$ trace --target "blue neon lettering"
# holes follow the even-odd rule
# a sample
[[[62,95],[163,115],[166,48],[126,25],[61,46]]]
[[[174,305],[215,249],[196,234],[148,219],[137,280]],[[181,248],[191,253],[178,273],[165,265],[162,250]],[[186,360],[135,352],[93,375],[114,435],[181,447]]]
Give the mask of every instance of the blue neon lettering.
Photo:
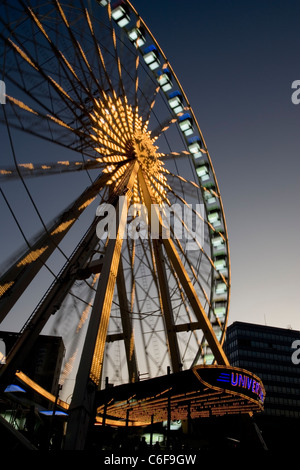
[[[238,384],[238,374],[236,374],[236,378],[234,381],[234,373],[231,373],[231,383],[233,386],[237,386]]]
[[[259,382],[245,375],[231,372],[231,385],[235,387],[239,386],[240,387],[246,388],[254,393],[258,395],[262,402],[264,401],[264,394]]]
[[[239,386],[244,387],[245,387],[246,378],[241,374],[239,374]]]

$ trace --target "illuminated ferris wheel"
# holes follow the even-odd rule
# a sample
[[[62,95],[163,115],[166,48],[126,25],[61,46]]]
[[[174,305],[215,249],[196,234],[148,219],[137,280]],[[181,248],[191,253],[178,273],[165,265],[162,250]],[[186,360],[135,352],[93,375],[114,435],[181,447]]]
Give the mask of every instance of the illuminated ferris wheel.
[[[38,335],[45,331],[63,338],[66,351],[60,383],[64,386],[75,367],[81,384],[91,381],[102,389],[106,377],[115,384],[132,382],[165,374],[169,367],[174,373],[199,364],[228,364],[222,347],[225,337],[230,295],[230,263],[227,232],[221,197],[211,159],[194,113],[183,89],[164,53],[146,25],[129,1],[118,2],[73,0],[27,1],[1,1],[2,78],[6,91],[1,117],[5,148],[0,167],[2,220],[6,220],[4,268],[0,280],[0,309],[3,325],[21,323],[20,334],[1,371],[2,378],[9,377],[17,370]],[[12,258],[17,244],[22,241],[25,248]]]

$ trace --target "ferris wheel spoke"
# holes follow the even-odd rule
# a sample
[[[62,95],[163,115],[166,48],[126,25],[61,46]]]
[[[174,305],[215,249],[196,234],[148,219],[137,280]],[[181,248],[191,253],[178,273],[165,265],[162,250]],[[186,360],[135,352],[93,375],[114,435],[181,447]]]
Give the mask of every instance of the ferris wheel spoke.
[[[98,102],[96,108],[91,116],[94,122],[92,128],[94,132],[90,137],[101,147],[95,147],[95,150],[104,156],[105,161],[112,161],[110,157],[111,152],[117,156],[128,158],[128,142],[130,130],[123,117],[125,113],[131,113],[131,110],[127,109],[127,104],[123,105],[118,99],[116,107],[110,98],[106,103],[102,103]],[[113,123],[113,116],[119,113],[122,117],[122,122],[119,118],[115,119],[117,126]]]
[[[173,243],[178,247],[178,251],[181,255],[189,269],[194,280],[195,284],[197,284],[201,291],[207,304],[210,305],[210,301],[209,296],[208,296],[202,283],[198,277],[202,276],[201,277],[202,281],[205,283],[206,280],[204,279],[203,275],[197,276],[195,268],[192,264],[185,251],[179,241],[180,240],[177,240]]]
[[[151,369],[149,360],[149,356],[147,352],[147,349],[145,335],[145,325],[143,321],[142,320],[141,312],[139,310],[139,318],[138,320],[139,326],[141,333],[141,339],[143,347],[142,346],[143,357],[145,361],[146,365],[146,369],[150,375],[151,377]],[[139,305],[139,293],[136,289],[135,294],[135,296],[137,304]],[[141,362],[141,358],[139,358],[139,363]]]
[[[49,43],[52,50],[57,58],[59,62],[66,66],[71,75],[75,80],[77,85],[82,88],[84,92],[92,98],[92,93],[91,95],[90,89],[83,84],[82,80],[80,80],[73,67],[68,60],[64,55],[56,46],[53,42],[34,12],[30,7],[24,9],[32,19],[43,35]],[[80,94],[77,91],[76,87],[74,87],[73,81],[69,80],[70,84],[75,92],[77,100],[83,105]],[[65,71],[64,76],[68,78],[68,75]]]
[[[149,264],[149,258],[146,264],[145,255],[147,252],[144,242],[138,245],[142,250],[139,256],[140,263],[136,267],[136,271],[142,273],[141,279],[142,283],[136,278],[135,284],[139,291],[144,292],[144,298],[143,300],[137,295],[138,303],[138,308],[141,316],[145,310],[147,304],[151,303],[158,312],[161,312],[161,300],[159,294],[159,288],[157,276],[155,271],[153,265]],[[156,336],[156,330],[162,318],[160,314],[154,317],[151,315],[142,320],[149,329],[147,334],[144,330],[144,335],[148,334],[148,339],[145,343],[145,347],[147,352],[152,342]],[[150,290],[153,294],[150,301],[148,294]],[[146,277],[146,273],[145,268],[150,272]],[[159,336],[159,340],[163,345],[164,342]],[[148,279],[148,284],[146,281]],[[154,295],[153,288],[155,292]]]
[[[223,342],[226,327],[226,323],[219,319],[217,312],[222,312],[221,317],[223,316],[224,304],[226,305],[227,293],[224,294],[226,298],[222,299],[218,299],[213,303],[213,297],[218,297],[215,292],[217,291],[219,285],[222,286],[228,292],[230,285],[230,273],[228,253],[225,249],[227,244],[226,237],[226,232],[222,230],[213,223],[213,220],[208,218],[203,221],[208,226],[210,234],[212,238],[212,255],[208,256],[205,250],[204,254],[213,268],[212,275],[213,273],[213,289],[210,294],[211,298],[210,303],[211,306],[209,314],[209,319],[218,324],[221,332],[222,332],[221,337]],[[207,202],[209,211],[213,213],[212,211],[215,207],[216,201],[218,206],[220,197],[213,188],[201,187],[204,192],[204,197]],[[216,243],[220,243],[220,246],[225,247],[221,250],[216,249]],[[187,204],[185,200],[179,196],[179,198],[183,204]],[[202,355],[202,350],[198,353]],[[196,212],[192,208],[193,213]]]
[[[157,86],[152,93],[152,98],[150,102],[148,99],[146,100],[147,104],[147,111],[144,120],[144,126],[146,129],[149,123],[150,119],[152,113],[160,90],[160,86]]]
[[[204,189],[198,184],[195,181],[189,180],[185,178],[179,174],[176,174],[165,168],[163,169],[164,173],[172,177],[177,179],[181,182],[188,183],[186,184],[190,185],[199,190]],[[190,154],[186,152],[178,153],[173,152],[162,156],[163,159],[177,157],[183,157],[190,156]]]
[[[28,243],[29,247],[1,277],[0,282],[0,293],[1,321],[7,315],[12,307],[34,278],[46,262],[49,257],[54,251],[84,210],[93,202],[101,188],[103,188],[110,176],[104,174],[97,179],[95,183],[85,190],[83,194],[77,198],[74,202],[68,209],[63,211],[56,221],[48,228],[47,233],[43,230],[36,241],[32,243]]]
[[[197,211],[189,204],[188,204],[184,198],[183,198],[178,194],[168,185],[167,187],[166,185],[166,189],[171,193],[182,203],[197,217],[206,225],[208,226],[211,231],[212,232],[219,235],[225,242],[225,238],[223,234],[223,233],[217,230],[212,223],[207,220]]]
[[[4,38],[5,42],[12,47],[15,53],[23,60],[38,74],[42,77],[52,90],[60,99],[60,106],[62,102],[73,118],[81,122],[82,127],[84,128],[85,124],[76,113],[76,109],[82,113],[84,112],[84,108],[74,100],[71,96],[52,76],[47,74],[36,60],[32,56],[29,51],[25,50],[23,44],[21,48],[11,39]],[[33,111],[31,107],[27,105],[20,100],[17,100],[12,97],[6,96],[10,101],[29,111],[44,117],[51,118],[65,127],[71,127],[66,123],[48,108],[49,112],[45,115],[37,111]],[[12,37],[15,37],[15,33],[11,30]],[[49,99],[53,101],[51,94]],[[18,37],[15,41],[19,42]],[[35,97],[33,101],[37,101]],[[33,97],[32,92],[30,97]],[[21,88],[19,84],[19,88]]]
[[[54,0],[54,5],[57,11],[59,16],[66,28],[72,43],[76,55],[78,59],[78,63],[84,80],[86,84],[86,89],[88,90],[88,94],[92,97],[90,90],[90,79],[92,78],[95,84],[97,83],[91,67],[80,43],[76,38],[67,17],[61,4],[59,0]],[[85,64],[85,67],[82,65]]]
[[[113,46],[114,48],[115,58],[117,67],[118,75],[119,81],[118,79],[119,90],[118,90],[120,95],[125,99],[126,95],[126,94],[122,77],[122,70],[120,58],[118,54],[116,32],[113,23],[111,8],[111,4],[109,2],[108,4],[108,14],[111,27],[110,27]]]
[[[183,306],[186,313],[186,319],[187,319],[186,323],[181,323],[176,325],[176,330],[177,332],[184,331],[189,331],[191,330],[195,336],[196,340],[197,340],[196,330],[198,330],[199,326],[199,325],[193,318],[192,314],[191,314],[189,305],[187,303],[183,289],[180,283],[177,275],[171,263],[170,265],[170,269],[172,273],[175,280],[178,291],[180,295],[181,306]]]
[[[17,178],[21,175],[23,177],[37,177],[53,175],[64,173],[74,172],[86,170],[99,169],[104,166],[95,160],[85,161],[65,161],[59,161],[55,163],[50,162],[41,164],[25,163],[21,163],[17,165],[17,168],[13,167],[0,169],[0,180],[12,180]]]
[[[186,232],[190,237],[191,240],[196,244],[198,248],[203,254],[210,264],[213,269],[216,273],[222,279],[226,286],[227,284],[228,286],[228,282],[226,278],[218,269],[218,268],[213,260],[206,252],[200,244],[196,236],[192,233],[190,229],[183,220],[180,220],[181,223],[183,227]],[[189,262],[188,258],[185,251],[182,247],[178,239],[176,239],[176,243],[180,248],[181,253],[184,257],[187,262]],[[206,293],[205,296],[208,300]]]
[[[88,97],[90,103],[98,104],[95,97],[91,90],[90,79],[92,79],[94,85],[98,91],[105,106],[108,102],[108,98],[99,82],[102,76],[101,66],[112,91],[113,90],[113,86],[107,72],[103,56],[99,45],[96,40],[91,19],[86,8],[85,11],[85,18],[94,44],[95,56],[98,57],[99,71],[99,77],[94,76],[93,70],[83,49],[79,41],[75,37],[61,5],[58,0],[56,2],[56,6],[66,28],[77,53],[78,61],[81,69],[81,73],[86,77],[86,85],[82,84],[75,72],[67,60],[59,50],[58,53],[63,57],[63,61],[71,71],[77,82],[84,88],[83,90]],[[83,114],[86,107],[87,97],[83,102],[81,99]],[[88,70],[88,81],[85,72],[85,68]],[[102,116],[102,120],[106,117]],[[78,92],[76,96],[78,99]],[[92,118],[93,115],[89,114]],[[85,67],[81,65],[83,63]],[[71,84],[74,86],[71,80]]]
[[[135,83],[134,90],[135,97],[134,100],[134,110],[135,108],[134,115],[134,128],[136,128],[136,121],[138,117],[139,102],[138,98],[139,82],[139,72],[138,74],[139,69],[140,59],[139,54],[136,54],[135,68],[135,72],[134,83]],[[140,19],[138,19],[136,25],[136,29],[138,30],[140,26]],[[138,47],[137,43],[136,42],[136,47]]]
[[[205,312],[192,285],[188,276],[184,269],[182,264],[179,258],[176,253],[176,251],[170,242],[170,241],[165,240],[164,243],[166,250],[177,273],[181,283],[192,306],[192,307],[207,340],[214,354],[216,359],[219,364],[228,364],[228,361],[217,339],[216,338],[213,330]]]
[[[210,256],[206,252],[203,248],[198,239],[197,234],[193,233],[190,227],[186,223],[181,215],[178,214],[176,210],[174,212],[175,219],[176,218],[182,226],[186,234],[188,234],[188,238],[192,240],[210,263],[212,267],[222,279],[227,286],[227,281],[224,275],[219,272],[214,262]],[[174,192],[168,184],[167,189],[173,194],[198,218],[203,222],[205,222],[204,217],[181,197]],[[188,260],[187,256],[180,244],[176,236],[175,237],[176,242],[180,247],[181,252],[187,261]],[[164,198],[165,203],[170,207],[171,207],[169,200]],[[212,225],[207,222],[212,230],[215,230]]]
[[[40,116],[32,110],[28,109],[26,105],[22,106],[22,102],[19,102],[18,105],[12,102],[6,105],[7,112],[7,118],[9,123],[9,127],[26,132],[26,133],[44,140],[48,142],[54,143],[64,148],[73,150],[80,154],[84,154],[88,157],[93,158],[97,158],[97,154],[91,146],[90,142],[84,142],[85,136],[76,131],[72,132],[73,136],[79,140],[70,141],[70,131],[67,126],[61,121],[56,121],[54,117],[46,116]],[[7,119],[0,117],[0,122],[5,123]],[[47,126],[42,126],[41,119]]]
[[[81,99],[73,82],[65,72],[64,77],[68,80],[72,89],[75,94],[75,101],[55,79],[43,71],[43,69],[35,59],[31,55],[28,51],[24,50],[24,46],[20,47],[10,39],[5,39],[17,55],[28,64],[37,73],[46,81],[56,94],[60,96],[60,100],[64,103],[66,108],[73,116],[73,120],[80,122],[82,129],[86,129],[86,134],[89,135],[89,131],[85,123],[82,119],[86,112],[86,104]],[[29,15],[35,22],[39,29],[49,42],[53,50],[55,50],[58,61],[62,68],[71,71],[72,76],[76,83],[82,83],[77,76],[73,68],[63,54],[55,47],[41,24],[33,12],[29,8]],[[70,125],[65,122],[58,116],[48,112],[46,116],[65,127],[70,128]],[[85,94],[90,96],[90,99],[94,99],[88,88],[84,87]],[[22,103],[21,102],[21,106],[29,111],[31,108]],[[36,98],[29,91],[29,95],[36,101]],[[21,89],[19,82],[14,82]],[[76,109],[80,111],[79,116]],[[16,37],[16,42],[18,42],[18,38]],[[11,30],[12,35],[14,34]]]
[[[99,43],[96,38],[93,22],[92,18],[91,18],[87,8],[84,8],[85,16],[94,46],[95,55],[97,59],[98,73],[97,81],[101,82],[98,85],[99,89],[99,93],[102,99],[106,100],[106,96],[104,91],[108,86],[112,93],[114,89],[109,75],[106,66],[103,54]],[[106,82],[102,78],[103,72]]]
[[[145,295],[143,299],[139,299],[137,303],[140,314],[143,312],[147,302],[148,302],[147,294],[149,289],[153,288],[153,283],[156,287],[156,279],[151,278],[151,281],[149,285],[145,286],[143,282],[147,282],[146,281],[145,277],[143,281],[142,283],[140,280],[136,277],[135,276],[134,286],[135,284],[135,289],[139,289],[138,290]],[[155,306],[157,310],[160,310],[160,307],[159,300],[156,301],[155,297],[152,297],[151,301]],[[141,271],[142,269],[142,263],[138,263],[136,268],[140,267]]]
[[[110,92],[111,96],[108,96],[104,89],[103,82],[101,87],[99,87],[99,92],[101,99],[102,103],[102,119],[106,119],[105,113],[109,109],[109,113],[114,115],[114,119],[118,115],[118,119],[116,119],[113,127],[113,131],[115,135],[122,136],[122,131],[124,130],[124,126],[122,124],[123,118],[123,114],[122,109],[120,109],[118,97],[111,79],[109,74],[107,68],[102,50],[100,45],[95,36],[93,25],[89,14],[87,9],[85,9],[85,14],[90,33],[93,41],[99,65],[99,76],[101,81],[103,71],[107,84],[108,88]],[[116,40],[113,36],[115,54],[117,57],[116,44]],[[112,125],[112,119],[110,119],[108,124]],[[99,106],[99,102],[96,101],[96,105]],[[110,20],[111,29],[112,27],[111,18]],[[118,66],[119,68],[119,61]]]
[[[145,101],[147,104],[147,110],[146,114],[142,113],[143,117],[143,122],[142,131],[148,127],[149,121],[157,98],[160,90],[160,86],[151,87],[151,92],[146,95],[144,89],[143,91],[140,87],[139,69],[140,65],[140,55],[138,54],[139,44],[140,39],[139,34],[141,23],[140,17],[137,17],[136,27],[132,30],[137,36],[136,41],[132,41],[135,43],[136,51],[137,52],[135,62],[134,91],[135,99],[134,97],[135,107],[135,121],[138,117],[139,105],[139,92],[140,94],[140,99]]]
[[[171,117],[165,120],[164,122],[160,123],[158,127],[151,132],[151,138],[155,139],[156,140],[165,132],[169,129],[171,125],[177,122],[177,118],[175,118],[171,116]]]
[[[159,277],[157,273],[157,269],[162,269],[161,265],[162,261],[162,258],[160,258],[155,262],[154,252],[156,250],[152,248],[152,243],[149,243],[150,251],[153,255],[153,259],[152,266],[159,266],[154,270],[149,267],[152,273],[152,282],[156,287],[158,294],[158,307],[160,306],[159,310],[165,311],[164,315],[168,315],[168,312],[166,312],[166,305],[163,310],[163,303],[165,304],[168,302],[170,306],[171,297],[166,294],[170,288],[166,283],[168,283],[167,279],[160,281],[160,288],[159,285]],[[175,326],[171,327],[174,322],[172,318],[170,314],[168,320],[170,328],[166,331],[169,331],[168,335],[169,339],[168,341],[171,346],[172,350],[172,354],[174,357],[173,362],[174,366],[174,370],[179,370],[181,362],[180,358],[175,330]],[[147,320],[145,323],[149,326],[150,330],[148,334],[149,338],[145,346],[148,348],[156,335],[157,335],[156,330],[157,331],[159,322],[159,318],[157,318],[154,324],[150,324]],[[144,242],[140,245],[143,247],[143,255],[139,263],[143,263],[146,258],[147,260],[147,251],[145,248]],[[146,294],[148,293],[143,288],[143,286],[139,286],[138,281],[137,284],[145,293],[145,302],[147,299]],[[141,304],[141,311],[144,311],[145,304]],[[151,283],[147,286],[150,291],[151,288]],[[148,260],[145,266],[149,264],[150,267],[150,260]],[[138,265],[136,270],[141,271]],[[161,343],[162,339],[160,336],[159,340]],[[173,338],[169,338],[172,334]],[[165,339],[162,344],[167,340]],[[143,275],[143,280],[145,277]],[[172,293],[169,294],[172,296]]]
[[[137,309],[135,322],[138,322],[138,326],[142,332],[139,336],[143,343],[143,350],[145,353],[146,368],[149,372],[151,367],[149,361],[150,357],[149,352],[149,346],[150,342],[146,340],[146,333],[144,325],[152,328],[150,324],[145,322],[145,311],[146,303],[150,302],[147,298],[148,294],[148,289],[152,289],[153,282],[155,285],[155,280],[152,278],[151,282],[146,285],[146,274],[142,275],[141,283],[134,273],[140,271],[144,272],[144,269],[149,269],[148,262],[146,262],[142,254],[146,252],[144,248],[144,243],[138,243],[136,248],[136,240],[127,239],[127,245],[130,257],[131,273],[131,287],[130,292],[131,306],[130,308],[131,314],[135,313],[133,310],[135,304]],[[144,251],[140,251],[140,255],[136,255],[138,250],[139,252],[142,245]],[[157,305],[157,311],[161,311],[158,303]],[[155,299],[152,299],[152,303],[156,304]],[[139,293],[143,293],[143,298],[141,298]],[[143,365],[141,365],[141,366],[143,370]]]
[[[138,94],[141,93],[141,97],[147,101],[148,99],[144,92],[140,88],[139,67],[140,69],[140,59],[137,46],[135,53],[131,52],[133,63],[134,72],[132,76],[128,70],[128,67],[122,66],[121,56],[119,52],[119,49],[126,47],[121,39],[118,45],[116,30],[112,16],[111,4],[109,2],[108,9],[110,24],[111,35],[117,68],[119,96],[123,97],[124,102],[127,104],[128,97],[132,99],[133,115],[128,114],[128,109],[125,105],[125,114],[127,122],[129,123],[133,130],[135,129],[143,131],[147,125],[147,120],[143,120],[144,122],[143,126],[141,126],[141,120],[138,115],[138,111],[140,111]],[[130,79],[131,85],[125,85],[125,75]],[[140,20],[138,17],[135,30],[139,29]]]
[[[169,152],[164,154],[163,153],[161,158],[165,161],[173,159],[175,160],[177,159],[181,159],[184,157],[192,155],[187,151],[178,152],[172,151],[174,152]],[[164,170],[167,172],[171,175],[175,177],[181,176],[170,172],[169,170]]]
[[[78,135],[79,137],[84,138],[84,134],[81,133],[75,129],[70,126],[65,122],[61,119],[51,114],[42,115],[40,112],[25,104],[23,101],[15,99],[15,98],[7,95],[7,99],[8,99],[11,106],[20,120],[22,127],[17,125],[16,127],[25,129],[27,129],[23,127],[24,123],[26,124],[26,118],[25,113],[31,113],[31,116],[34,116],[36,121],[37,122],[41,123],[41,120],[45,120],[48,124],[52,123],[70,131]],[[17,109],[23,113],[25,111],[23,120],[21,114],[15,111]],[[28,124],[28,130],[33,124],[34,120]],[[38,135],[44,136],[41,134],[35,130],[34,132]]]

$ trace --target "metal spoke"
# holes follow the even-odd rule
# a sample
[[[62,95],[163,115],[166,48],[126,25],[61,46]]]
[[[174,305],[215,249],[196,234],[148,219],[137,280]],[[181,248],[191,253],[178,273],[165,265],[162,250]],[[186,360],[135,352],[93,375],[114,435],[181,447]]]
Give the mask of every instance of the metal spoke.
[[[27,163],[22,163],[18,164],[18,170],[14,167],[0,168],[0,181],[9,181],[14,179],[19,178],[20,174],[25,178],[46,176],[79,171],[97,169],[102,169],[100,163],[95,160],[85,161],[86,162],[78,161],[59,161],[55,163],[50,162],[46,163],[39,164]]]

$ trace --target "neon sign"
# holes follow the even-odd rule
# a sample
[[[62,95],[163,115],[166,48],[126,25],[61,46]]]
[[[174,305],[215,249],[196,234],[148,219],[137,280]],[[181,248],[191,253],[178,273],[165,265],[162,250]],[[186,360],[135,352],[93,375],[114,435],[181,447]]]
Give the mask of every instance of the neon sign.
[[[225,372],[222,372],[217,379],[218,382],[223,382],[231,384],[231,386],[246,389],[258,396],[263,403],[264,401],[264,391],[260,383],[252,377],[242,373],[234,372],[229,373]]]

